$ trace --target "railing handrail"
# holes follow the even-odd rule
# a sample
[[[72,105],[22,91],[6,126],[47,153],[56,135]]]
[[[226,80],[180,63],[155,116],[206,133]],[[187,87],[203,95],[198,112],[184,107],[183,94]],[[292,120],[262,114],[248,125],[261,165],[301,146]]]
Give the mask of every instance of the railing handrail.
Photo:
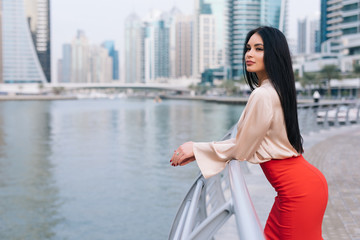
[[[190,189],[183,201],[175,218],[169,237],[172,240],[207,239],[211,239],[214,235],[234,213],[239,236],[243,239],[264,240],[263,230],[247,189],[246,184],[241,169],[239,161],[230,161],[224,173],[222,178],[218,175],[206,180],[200,174]],[[227,202],[222,194],[218,200],[219,202],[209,216],[206,211],[206,203],[199,205],[199,199],[206,193],[208,197],[208,202],[211,201],[211,186],[221,186],[223,182],[230,181],[231,197]],[[221,140],[225,140],[235,136],[237,129],[235,124]],[[201,211],[205,211],[201,216],[196,216],[198,208]],[[215,187],[213,189],[219,189]]]

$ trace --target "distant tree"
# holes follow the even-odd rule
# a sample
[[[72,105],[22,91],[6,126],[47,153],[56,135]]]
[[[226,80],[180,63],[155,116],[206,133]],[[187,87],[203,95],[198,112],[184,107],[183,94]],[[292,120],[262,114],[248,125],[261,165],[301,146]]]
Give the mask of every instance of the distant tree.
[[[64,92],[65,88],[64,90],[64,87],[53,87],[52,90],[55,95],[59,95]]]
[[[195,91],[196,95],[200,94],[201,95],[206,94],[207,91],[211,89],[211,86],[208,84],[196,84],[198,85],[191,84],[188,88]]]
[[[354,64],[353,67],[353,71],[355,74],[355,75],[359,76],[360,74],[360,64],[358,63],[359,64]]]
[[[315,73],[305,72],[303,73],[303,77],[299,78],[301,77],[298,78],[301,85],[307,91],[307,95],[311,95],[311,85],[313,84],[317,84],[316,74]]]
[[[38,86],[39,92],[41,95],[44,88],[44,84],[43,83],[39,83]]]
[[[326,83],[327,87],[327,95],[330,96],[331,96],[330,80],[335,78],[340,79],[340,71],[336,65],[326,65],[321,69],[320,73],[323,78],[325,78]]]
[[[224,80],[222,84],[221,85],[225,90],[228,96],[235,95],[238,91],[239,90],[237,86],[235,85],[235,81],[231,80]]]
[[[356,64],[354,64],[353,69],[353,71],[358,78],[359,78],[359,83],[360,81],[360,64],[358,63]],[[360,97],[360,89],[357,90],[358,94],[359,99]]]

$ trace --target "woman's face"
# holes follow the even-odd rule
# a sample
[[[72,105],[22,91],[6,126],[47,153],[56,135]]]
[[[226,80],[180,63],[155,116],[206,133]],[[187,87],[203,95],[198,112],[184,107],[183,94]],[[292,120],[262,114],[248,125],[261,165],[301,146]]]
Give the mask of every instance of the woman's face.
[[[246,46],[246,52],[245,56],[246,66],[247,71],[250,72],[256,73],[260,81],[261,80],[266,79],[267,75],[265,70],[264,59],[264,46],[263,41],[261,37],[258,33],[256,33],[251,36]]]

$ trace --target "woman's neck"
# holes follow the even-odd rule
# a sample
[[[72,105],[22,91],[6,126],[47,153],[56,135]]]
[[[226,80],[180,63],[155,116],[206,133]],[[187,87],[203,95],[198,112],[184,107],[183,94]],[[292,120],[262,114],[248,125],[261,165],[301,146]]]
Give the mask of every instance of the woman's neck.
[[[263,81],[268,79],[268,76],[266,72],[258,72],[260,73],[256,73],[258,78],[259,83],[259,87],[261,85]]]

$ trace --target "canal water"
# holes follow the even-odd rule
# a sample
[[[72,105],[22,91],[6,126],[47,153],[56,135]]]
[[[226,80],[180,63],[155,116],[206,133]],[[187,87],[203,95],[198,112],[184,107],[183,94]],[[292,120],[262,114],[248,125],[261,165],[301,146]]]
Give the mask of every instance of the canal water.
[[[87,240],[110,240],[114,239],[135,240],[166,239],[178,207],[198,173],[196,162],[181,168],[170,167],[169,161],[172,154],[178,145],[186,141],[210,141],[220,139],[238,119],[244,106],[181,100],[182,101],[168,100],[156,104],[152,99],[120,99],[112,100],[26,101],[14,101],[0,102],[0,239],[15,240],[15,239],[38,240],[46,239]]]

